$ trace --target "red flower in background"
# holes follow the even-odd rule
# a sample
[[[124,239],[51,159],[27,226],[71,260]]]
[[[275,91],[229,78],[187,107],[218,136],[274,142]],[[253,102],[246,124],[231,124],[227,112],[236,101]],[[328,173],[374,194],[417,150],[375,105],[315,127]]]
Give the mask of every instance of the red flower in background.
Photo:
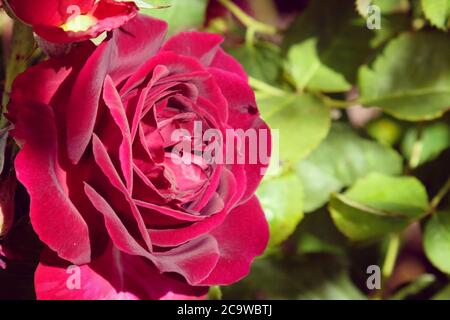
[[[31,198],[30,217],[35,231],[48,248],[44,250],[35,277],[37,297],[41,299],[166,299],[204,296],[208,286],[232,284],[247,275],[253,259],[264,251],[268,240],[268,226],[258,200],[254,193],[262,178],[261,171],[267,164],[208,164],[199,159],[190,164],[174,161],[172,149],[177,143],[185,141],[194,143],[194,122],[201,123],[204,129],[214,129],[224,133],[227,129],[269,129],[260,118],[254,97],[243,68],[220,48],[222,37],[201,33],[183,33],[162,44],[167,25],[163,22],[139,15],[123,27],[116,30],[98,48],[90,42],[83,42],[63,59],[53,58],[27,70],[14,82],[9,109],[15,126],[14,137],[24,147],[18,154],[15,165],[18,178],[26,188]],[[69,265],[80,265],[80,288],[71,291],[67,284]],[[181,128],[188,134],[174,139],[171,133]]]
[[[45,40],[56,43],[63,43],[76,42],[94,38],[106,31],[110,31],[123,25],[136,16],[138,9],[133,1],[101,0],[8,0],[5,1],[16,16],[25,23],[31,25],[36,33]]]

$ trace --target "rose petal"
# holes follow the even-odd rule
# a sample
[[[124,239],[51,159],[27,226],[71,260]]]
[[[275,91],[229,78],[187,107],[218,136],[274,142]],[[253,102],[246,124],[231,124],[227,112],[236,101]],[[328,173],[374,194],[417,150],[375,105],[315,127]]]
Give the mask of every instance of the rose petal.
[[[135,200],[136,203],[138,207],[146,208],[175,219],[184,221],[193,222],[201,221],[205,219],[205,217],[203,216],[198,216],[186,213],[186,212],[181,211],[169,208],[169,207],[155,205],[155,204],[145,202],[137,200]]]
[[[224,209],[220,212],[194,224],[188,226],[175,229],[150,230],[151,238],[155,245],[163,247],[170,247],[179,245],[202,236],[203,235],[208,233],[220,225],[225,219],[231,208],[233,208],[236,203],[240,198],[241,193],[240,189],[244,186],[239,186],[237,181],[231,172],[225,169],[222,176],[221,187],[225,189],[224,192],[226,196],[224,200],[225,205]]]
[[[270,130],[266,123],[261,119],[258,111],[254,93],[248,84],[241,78],[234,74],[215,68],[210,68],[210,71],[219,85],[223,94],[228,102],[229,108],[229,117],[228,124],[234,129],[240,129],[244,130],[244,135],[247,130],[256,130],[257,141],[253,141],[252,146],[247,140],[245,152],[246,157],[245,162],[245,167],[247,178],[247,188],[242,201],[245,202],[254,194],[262,179],[269,163],[268,158],[271,153],[271,139]],[[261,144],[266,145],[266,159],[261,159]],[[250,156],[257,156],[255,165],[250,162]],[[226,152],[233,152],[231,149]],[[260,140],[266,138],[267,141]]]
[[[185,277],[188,282],[192,284],[197,284],[208,276],[215,266],[219,258],[217,243],[214,238],[207,236],[174,249],[160,253],[156,253],[152,254],[147,251],[131,236],[114,211],[105,200],[93,188],[86,184],[85,191],[95,207],[104,215],[106,226],[113,242],[118,249],[128,254],[140,256],[147,258],[155,264],[161,272],[175,272]]]
[[[104,32],[110,31],[118,28],[124,25],[137,15],[138,9],[134,2],[130,1],[99,0],[88,12],[80,10],[78,5],[65,0],[66,4],[61,6],[61,12],[65,13],[58,24],[43,21],[39,24],[33,24],[34,30],[41,38],[53,43],[64,43],[79,42],[95,38]],[[79,13],[88,15],[92,17],[93,24],[86,26],[88,30],[79,31],[77,30],[73,31],[64,29],[63,25],[67,23],[69,18],[73,18],[73,15],[78,15]]]
[[[31,25],[39,25],[60,26],[66,19],[69,15],[68,8],[71,5],[75,5],[80,9],[80,13],[85,13],[91,10],[94,4],[95,0],[63,0],[65,1],[57,0],[47,0],[43,1],[31,0],[5,0],[17,17],[24,22]]]
[[[204,297],[207,292],[207,287],[192,287],[177,277],[162,274],[148,261],[144,258],[123,253],[110,245],[103,255],[88,265],[66,269],[70,266],[63,261],[57,260],[46,252],[43,256],[35,274],[35,284],[36,292],[38,300],[133,300],[200,299]],[[77,283],[75,278],[78,273],[80,277],[80,288],[76,287]]]
[[[168,40],[161,50],[164,51],[171,51],[181,55],[193,57],[197,59],[206,67],[214,67],[236,74],[246,81],[247,81],[248,77],[242,65],[234,58],[225,52],[220,46],[224,39],[221,35],[198,32],[182,32]]]
[[[132,199],[130,194],[123,183],[118,175],[110,158],[105,147],[98,137],[94,133],[93,140],[93,150],[95,161],[102,171],[104,175],[108,178],[112,186],[122,193],[125,199],[129,204],[132,215],[137,226],[140,234],[145,243],[148,250],[151,250],[151,241],[146,230],[144,222],[140,213],[137,207]]]
[[[269,235],[268,225],[261,207],[257,198],[253,197],[246,203],[232,210],[225,220],[226,221],[211,233],[217,240],[219,244],[220,255],[220,259],[216,267],[209,277],[201,283],[208,285],[228,285],[238,281],[248,274],[254,258],[262,254],[267,246]]]
[[[209,276],[219,261],[220,256],[217,241],[211,235],[205,235],[171,250],[159,253],[154,253],[156,257],[155,263],[162,272],[174,272],[183,276],[189,284],[197,285]]]
[[[133,73],[140,64],[156,53],[161,45],[167,28],[167,23],[143,15],[139,15],[120,30],[114,31],[111,39],[102,43],[88,60],[78,76],[76,81],[71,89],[72,94],[66,108],[67,112],[67,150],[70,160],[75,163],[79,161],[91,139],[98,110],[98,103],[106,75],[110,75],[116,85]],[[139,37],[145,37],[149,41],[135,41]]]
[[[20,74],[14,81],[10,99],[12,103],[18,103],[31,101],[43,104],[53,105],[53,100],[65,82],[70,82],[71,78],[84,64],[89,57],[95,50],[95,45],[89,42],[85,42],[72,50],[70,54],[61,59],[57,58],[50,59],[42,62],[37,65],[29,67],[26,72]],[[29,85],[32,83],[38,83],[39,86]],[[63,103],[67,103],[67,98],[65,98]],[[11,107],[7,109],[12,112]]]
[[[161,51],[171,51],[181,55],[192,57],[197,59],[206,67],[210,65],[219,49],[220,45],[224,40],[222,36],[215,34],[200,32],[183,32],[174,36],[166,42]]]
[[[86,263],[90,261],[91,248],[88,227],[85,221],[69,198],[67,188],[64,181],[65,173],[58,163],[57,138],[53,114],[49,106],[37,104],[22,104],[16,113],[17,121],[13,135],[20,140],[25,141],[24,147],[19,153],[16,159],[15,164],[18,179],[24,184],[31,198],[30,211],[31,221],[34,229],[40,238],[44,242],[61,257],[74,263]]]
[[[85,192],[95,208],[104,216],[106,227],[111,238],[116,247],[127,254],[143,256],[144,257],[149,257],[149,252],[144,249],[138,242],[137,240],[133,238],[114,211],[105,199],[98,194],[92,187],[85,183]]]
[[[236,74],[237,75],[247,82],[248,80],[248,76],[245,70],[241,64],[233,57],[225,52],[222,48],[220,48],[211,63],[210,67],[218,68],[219,69]]]
[[[120,130],[122,137],[122,139],[119,150],[119,158],[122,171],[125,178],[126,184],[129,191],[132,192],[133,182],[132,156],[131,143],[131,134],[127,118],[125,112],[125,110],[118,92],[115,87],[111,78],[108,75],[105,80],[103,91],[103,98],[111,113],[113,119]]]

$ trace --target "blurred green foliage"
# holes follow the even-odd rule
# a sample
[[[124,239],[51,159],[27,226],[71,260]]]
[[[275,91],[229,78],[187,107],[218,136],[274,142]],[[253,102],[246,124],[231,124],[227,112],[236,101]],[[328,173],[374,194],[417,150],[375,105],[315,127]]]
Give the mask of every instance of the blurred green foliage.
[[[169,9],[146,9],[146,13],[165,19],[169,22],[171,32],[194,29],[224,33],[224,47],[245,66],[256,94],[262,116],[272,128],[280,130],[280,153],[281,169],[268,175],[257,192],[270,223],[271,239],[269,249],[264,256],[256,261],[249,276],[235,286],[213,289],[212,298],[222,298],[325,299],[362,299],[371,298],[412,299],[417,298],[450,299],[448,276],[450,272],[450,213],[449,209],[450,145],[450,125],[448,112],[450,105],[450,0],[245,0],[235,1],[238,9],[231,7],[229,0],[168,0],[146,1],[155,5],[171,4]],[[367,267],[373,263],[382,267],[383,286],[380,291],[371,291],[366,287]]]

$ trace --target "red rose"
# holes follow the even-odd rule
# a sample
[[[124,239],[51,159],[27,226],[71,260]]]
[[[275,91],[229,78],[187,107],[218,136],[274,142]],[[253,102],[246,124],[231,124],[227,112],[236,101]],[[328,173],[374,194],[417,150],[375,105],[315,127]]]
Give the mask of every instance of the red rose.
[[[250,148],[241,135],[232,133],[237,129],[269,132],[266,124],[260,119],[254,97],[243,68],[220,48],[221,36],[201,33],[182,33],[162,45],[167,25],[163,22],[139,15],[124,27],[116,30],[98,47],[84,41],[63,59],[53,58],[29,69],[15,81],[11,97],[10,116],[15,125],[14,136],[23,147],[15,162],[18,178],[27,189],[31,199],[30,217],[35,231],[48,248],[43,253],[34,279],[39,299],[157,299],[204,295],[208,286],[232,284],[247,275],[251,262],[264,251],[268,240],[268,227],[255,192],[267,163],[263,161],[249,162],[246,155],[245,164],[207,162],[197,152],[218,144],[223,152],[235,151],[240,156]],[[198,123],[202,128],[200,134],[213,130],[232,137],[221,144],[198,140]],[[173,152],[178,146],[195,146],[191,154]],[[191,155],[192,163],[182,160]],[[68,278],[76,288],[68,286]]]
[[[65,43],[81,41],[97,37],[103,32],[112,30],[122,26],[136,15],[139,10],[133,1],[101,0],[7,0],[6,2],[14,14],[25,23],[31,25],[36,33],[45,40],[57,43]]]

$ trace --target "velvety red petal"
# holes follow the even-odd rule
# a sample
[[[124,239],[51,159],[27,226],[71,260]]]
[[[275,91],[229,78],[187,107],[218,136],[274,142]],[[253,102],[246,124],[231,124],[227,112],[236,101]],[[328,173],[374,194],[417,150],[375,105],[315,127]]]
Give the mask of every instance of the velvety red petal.
[[[210,67],[218,68],[219,69],[236,74],[244,80],[248,82],[248,76],[245,70],[241,64],[233,57],[225,52],[222,48],[220,48],[214,58],[210,65]]]
[[[117,29],[112,32],[112,55],[110,58],[112,63],[109,74],[116,84],[120,83],[126,78],[133,74],[142,64],[157,53],[160,49],[166,36],[167,28],[167,23],[161,20],[155,19],[145,15],[139,14],[134,19],[121,28]],[[140,40],[145,38],[145,41]]]
[[[232,73],[215,68],[208,69],[213,75],[223,94],[228,102],[229,108],[229,115],[228,124],[234,129],[241,129],[245,131],[249,129],[256,130],[257,136],[257,140],[251,151],[249,148],[250,143],[247,143],[245,152],[246,156],[245,165],[245,169],[247,177],[247,189],[243,197],[243,202],[247,201],[255,192],[260,183],[269,164],[269,157],[271,153],[271,140],[270,129],[260,117],[256,102],[254,93],[245,80]],[[252,164],[249,157],[253,152],[258,154],[256,163]],[[260,157],[263,151],[266,152],[265,159]],[[262,144],[266,150],[260,150]],[[265,138],[266,141],[260,140]]]
[[[120,130],[122,136],[122,140],[119,149],[119,158],[123,176],[125,177],[126,185],[131,194],[132,190],[133,182],[132,157],[131,134],[127,118],[124,107],[122,104],[121,98],[115,87],[111,78],[108,76],[106,77],[103,92],[103,99],[108,107],[115,122],[115,123]]]
[[[202,284],[209,285],[228,285],[238,281],[243,278],[249,273],[250,267],[255,257],[261,255],[264,251],[267,245],[269,237],[269,232],[268,225],[261,207],[257,198],[253,197],[246,203],[241,205],[230,212],[224,223],[211,233],[217,240],[219,244],[220,255],[220,259],[216,267],[207,279],[202,282]]]
[[[202,65],[206,67],[210,65],[220,47],[220,45],[223,41],[223,36],[201,32],[182,32],[169,39],[163,47],[161,51],[172,51],[178,54],[195,58],[202,63]]]
[[[175,229],[161,229],[150,230],[152,242],[156,245],[163,247],[168,247],[180,245],[208,233],[216,228],[225,220],[228,213],[235,205],[240,198],[242,185],[239,185],[234,175],[229,170],[224,170],[222,176],[221,188],[225,189],[224,192],[225,194],[224,199],[225,206],[223,210],[203,220],[188,226]]]
[[[93,137],[93,151],[95,160],[97,164],[100,168],[105,176],[110,180],[111,186],[115,188],[122,193],[126,201],[128,202],[131,213],[138,228],[140,235],[144,241],[147,248],[151,248],[151,241],[146,229],[144,222],[140,213],[136,205],[132,199],[130,194],[121,180],[109,156],[105,147],[100,140],[95,134]]]
[[[125,26],[114,31],[111,39],[102,43],[88,60],[78,76],[71,90],[72,93],[67,106],[67,151],[71,161],[77,163],[85,151],[91,139],[98,110],[98,103],[106,76],[110,75],[116,85],[135,71],[144,62],[158,51],[162,43],[167,27],[166,23],[143,15],[139,15]],[[136,38],[145,38],[149,41],[137,41]]]
[[[205,216],[195,215],[190,214],[183,211],[179,210],[172,209],[168,207],[156,205],[155,204],[141,201],[135,200],[135,202],[138,207],[150,209],[150,210],[155,211],[159,213],[182,221],[193,222],[201,221],[205,219]]]
[[[90,186],[86,184],[85,191],[91,201],[98,211],[102,213],[105,219],[105,223],[114,245],[121,251],[132,255],[144,257],[153,262],[161,272],[174,272],[180,274],[191,284],[197,284],[207,277],[216,265],[219,258],[218,244],[214,238],[210,236],[206,236],[202,238],[165,252],[157,253],[151,253],[143,248],[129,233],[109,204]]]
[[[68,10],[70,5],[75,5],[80,9],[80,13],[85,13],[92,9],[95,0],[44,0],[46,1],[38,0],[5,0],[17,17],[24,22],[31,25],[47,25],[58,26],[64,23],[65,19],[71,14]]]
[[[156,259],[154,261],[159,270],[163,272],[172,272],[177,273],[183,276],[189,284],[197,285],[209,276],[217,264],[220,258],[218,244],[215,238],[209,235],[206,235],[165,252],[158,253],[154,253]]]
[[[137,240],[132,237],[120,219],[105,199],[96,192],[92,187],[85,183],[85,192],[95,208],[104,216],[106,228],[115,246],[120,250],[128,254],[137,255],[144,257],[148,257],[150,248],[145,249],[139,244]]]
[[[58,43],[64,43],[79,42],[97,37],[104,32],[111,31],[124,25],[137,15],[138,9],[133,2],[120,2],[109,0],[101,0],[96,6],[96,11],[89,13],[98,20],[95,24],[85,31],[65,31],[61,26],[63,23],[56,25],[40,24],[34,25],[34,31],[41,37],[49,42]]]
[[[19,104],[23,102],[35,102],[52,106],[57,92],[61,89],[64,83],[69,82],[73,76],[84,64],[89,57],[95,50],[95,45],[89,42],[85,42],[72,50],[68,55],[63,58],[55,58],[44,61],[34,66],[29,67],[26,72],[20,73],[14,82],[10,98],[10,104]],[[14,106],[9,106],[8,110],[13,113]],[[67,98],[63,100],[67,104]],[[29,85],[31,84],[40,84],[38,85]]]
[[[69,265],[65,262],[56,260],[45,253],[35,273],[35,287],[38,300],[154,300],[177,299],[202,299],[208,291],[206,287],[191,287],[181,278],[171,275],[162,274],[145,258],[129,255],[122,252],[110,245],[104,254],[90,264],[68,269]],[[74,277],[78,271],[80,276],[79,289]]]
[[[237,60],[223,50],[220,46],[223,41],[223,36],[201,32],[184,32],[174,36],[163,46],[162,51],[172,51],[178,54],[192,57],[197,59],[206,67],[215,67],[235,74],[247,81],[248,77],[245,70]]]
[[[15,138],[24,142],[24,146],[16,158],[15,165],[18,178],[27,189],[31,199],[30,210],[31,221],[34,229],[40,238],[44,242],[61,257],[71,262],[80,264],[89,262],[91,252],[88,227],[85,221],[69,198],[67,187],[64,180],[65,176],[64,170],[59,166],[57,156],[58,152],[56,131],[53,114],[49,106],[38,104],[21,104],[16,113],[17,120],[13,134]]]
[[[27,71],[19,75],[14,82],[13,89],[11,95],[11,103],[17,103],[31,101],[48,105],[61,85],[71,73],[71,69],[62,67],[56,60],[50,60],[29,68]],[[29,85],[32,83],[37,83],[40,85],[38,86]],[[9,107],[10,112],[15,107]]]
[[[113,30],[122,26],[136,16],[138,9],[134,2],[130,1],[100,0],[101,1],[87,0],[48,0],[44,1],[30,0],[9,0],[10,7],[17,17],[26,23],[32,25],[36,33],[45,40],[56,43],[61,43],[78,42],[90,39],[95,38],[104,32]],[[96,19],[96,23],[85,31],[66,31],[61,27],[74,15],[80,15],[90,15]]]

